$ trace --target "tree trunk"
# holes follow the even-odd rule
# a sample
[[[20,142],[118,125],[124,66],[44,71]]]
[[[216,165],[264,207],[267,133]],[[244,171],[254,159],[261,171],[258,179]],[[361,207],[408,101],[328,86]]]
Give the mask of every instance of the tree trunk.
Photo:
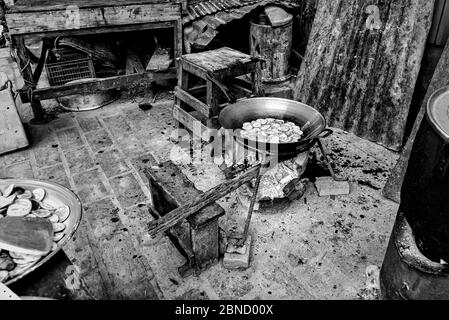
[[[434,4],[434,0],[356,0],[352,1],[338,0],[320,0],[318,6],[305,57],[300,69],[294,91],[294,98],[317,108],[328,120],[329,125],[353,132],[359,136],[379,143],[394,150],[399,150],[402,145],[406,122],[413,92],[431,23]]]
[[[431,95],[438,89],[449,84],[449,41],[448,41],[441,56],[427,91],[427,92],[418,115],[416,119],[411,133],[398,161],[392,171],[390,177],[389,177],[383,190],[383,195],[388,198],[398,203],[400,202],[400,191],[405,174],[407,170],[408,162],[417,132],[424,117],[427,103]]]

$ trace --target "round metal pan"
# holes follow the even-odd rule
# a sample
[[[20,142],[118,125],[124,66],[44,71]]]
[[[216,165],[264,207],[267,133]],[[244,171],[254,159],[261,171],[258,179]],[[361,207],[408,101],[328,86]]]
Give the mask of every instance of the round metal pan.
[[[100,108],[109,104],[117,100],[119,96],[119,92],[115,89],[110,89],[88,94],[78,94],[61,97],[56,99],[62,108],[68,111],[73,111],[77,112],[94,110]],[[81,79],[68,82],[67,84],[83,83],[95,79],[93,78],[87,78],[85,79]]]
[[[76,231],[80,223],[82,215],[82,207],[81,202],[77,196],[70,190],[65,187],[55,183],[46,181],[27,179],[0,179],[0,188],[4,189],[6,187],[12,184],[28,189],[42,188],[46,190],[46,195],[44,199],[45,202],[54,207],[60,207],[66,204],[70,209],[70,215],[64,223],[66,225],[64,237],[59,242],[56,250],[52,251],[46,256],[39,260],[36,264],[25,270],[20,274],[8,280],[4,285],[9,285],[24,277],[26,275],[37,269],[49,260],[70,240]]]
[[[322,114],[315,109],[303,103],[288,99],[267,97],[261,97],[259,98],[251,98],[239,101],[224,108],[219,115],[219,122],[224,129],[229,129],[234,130],[232,134],[238,143],[243,145],[250,150],[282,155],[298,154],[311,148],[319,138],[324,138],[332,134],[331,130],[326,128],[326,122]],[[304,132],[303,138],[300,141],[292,143],[281,143],[277,144],[271,143],[263,143],[241,137],[240,133],[243,123],[259,119],[261,118],[273,118],[292,122],[299,126]]]

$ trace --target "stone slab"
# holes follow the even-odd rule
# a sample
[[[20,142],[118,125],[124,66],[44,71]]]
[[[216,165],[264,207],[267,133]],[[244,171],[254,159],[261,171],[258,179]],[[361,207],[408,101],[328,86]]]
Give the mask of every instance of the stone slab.
[[[317,177],[316,180],[315,185],[317,190],[320,197],[336,195],[348,195],[350,192],[350,187],[349,182],[345,181],[336,181],[331,177]]]

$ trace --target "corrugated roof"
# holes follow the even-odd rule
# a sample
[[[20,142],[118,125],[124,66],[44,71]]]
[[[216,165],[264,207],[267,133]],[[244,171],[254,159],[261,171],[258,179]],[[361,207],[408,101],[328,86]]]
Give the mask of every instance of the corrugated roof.
[[[277,4],[292,8],[298,7],[301,0],[209,0],[203,1],[191,2],[188,6],[188,12],[184,17],[184,43],[188,53],[190,47],[203,48],[209,44],[218,33],[217,28],[221,25],[226,24],[233,20],[241,18],[258,7],[270,4]]]
[[[204,16],[213,14],[219,11],[240,7],[248,5],[255,3],[260,2],[260,0],[207,0],[205,1],[200,1],[191,3],[188,5],[186,17],[185,15],[184,19],[184,23],[200,18]]]
[[[198,1],[191,1],[188,5],[186,14],[184,17],[184,23],[209,15],[214,14],[220,11],[224,11],[232,9],[239,8],[256,4],[278,3],[284,5],[288,7],[298,7],[300,4],[300,0],[275,0],[271,1],[261,0],[202,0]]]

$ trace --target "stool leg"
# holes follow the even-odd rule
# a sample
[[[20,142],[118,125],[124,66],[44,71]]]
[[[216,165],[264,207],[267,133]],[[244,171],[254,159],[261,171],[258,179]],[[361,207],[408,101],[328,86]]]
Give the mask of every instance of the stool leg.
[[[208,106],[209,106],[211,111],[209,119],[207,121],[207,127],[213,129],[218,129],[218,120],[217,118],[220,112],[219,103],[219,98],[221,93],[216,87],[213,83],[212,81],[207,80],[206,83],[206,93],[207,91],[206,102]]]
[[[177,86],[181,89],[185,91],[189,90],[188,89],[189,81],[189,73],[184,70],[183,69],[182,65],[182,61],[179,62],[178,71],[178,75],[177,73],[178,81]],[[178,98],[175,99],[177,106],[181,107],[181,100]]]
[[[189,83],[189,73],[184,70],[183,71],[183,66],[182,61],[178,61],[178,71],[177,75],[178,79],[177,86],[181,89],[187,91]],[[175,97],[175,106],[183,110],[185,110],[183,103],[178,97]],[[179,128],[185,128],[184,124],[178,120],[178,124]],[[173,114],[175,118],[175,109]]]

